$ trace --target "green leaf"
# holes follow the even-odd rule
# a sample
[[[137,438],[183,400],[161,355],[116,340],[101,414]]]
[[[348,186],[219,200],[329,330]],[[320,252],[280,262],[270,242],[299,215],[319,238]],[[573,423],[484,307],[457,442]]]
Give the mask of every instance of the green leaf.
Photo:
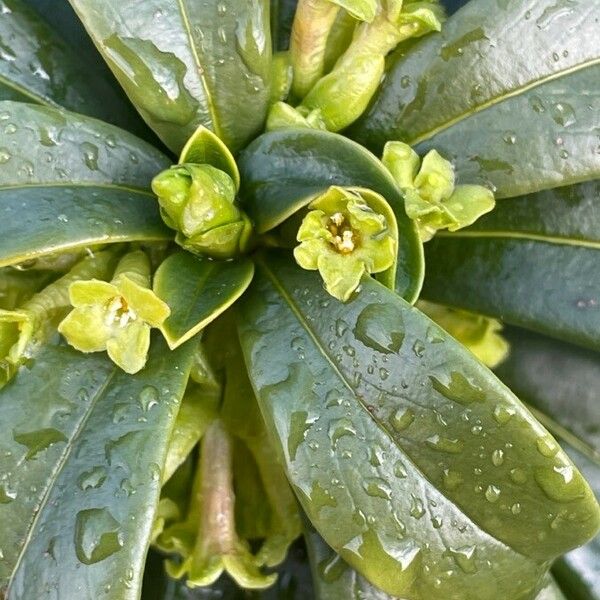
[[[483,217],[473,226],[452,234],[439,234],[427,245],[426,253],[428,269],[423,294],[427,299],[487,315],[570,342],[592,348],[600,349],[600,310],[600,222],[595,216],[599,209],[600,180],[547,191],[500,202],[495,211]]]
[[[271,53],[268,0],[252,0],[245,2],[230,0],[211,0],[207,2],[184,0],[165,4],[159,0],[150,0],[141,4],[124,4],[116,0],[107,0],[100,5],[94,0],[69,0],[111,69],[142,116],[171,150],[178,153],[200,124],[212,130],[235,152],[245,145],[261,128],[266,115],[270,88],[269,80]]]
[[[21,0],[4,0],[0,22],[0,100],[14,100],[54,107],[60,106],[81,113],[124,125],[136,119],[136,115],[128,103],[116,93],[111,81],[101,71],[90,76],[88,65],[83,63],[77,53],[60,38],[55,31]]]
[[[124,600],[138,598],[144,559],[160,489],[161,472],[171,432],[188,375],[193,345],[188,345],[171,354],[159,337],[155,337],[147,367],[135,377],[125,375],[103,355],[84,355],[62,345],[49,345],[0,394],[2,413],[0,442],[3,502],[0,506],[3,559],[0,563],[0,585],[7,600],[34,598],[55,594],[67,598],[77,589],[79,594],[96,596],[100,589],[106,599]],[[40,389],[45,401],[40,403]]]
[[[407,217],[404,209],[402,196],[392,177],[378,159],[359,145],[339,135],[326,132],[307,130],[286,130],[265,134],[252,143],[240,156],[239,165],[243,183],[241,194],[245,207],[253,220],[259,233],[269,231],[306,206],[314,197],[332,185],[365,187],[382,195],[392,207],[399,227],[399,257],[396,278],[396,291],[408,300],[413,301],[418,297],[423,277],[422,246],[414,222]]]
[[[420,154],[433,147],[456,162],[457,172],[464,183],[493,183],[498,198],[514,196],[596,177],[600,174],[600,163],[594,130],[597,119],[589,99],[595,95],[594,83],[600,75],[600,49],[597,42],[597,23],[600,16],[600,6],[594,2],[557,2],[553,0],[481,0],[469,4],[447,21],[440,35],[430,36],[404,55],[398,53],[375,102],[364,120],[352,134],[369,147],[380,150],[388,139],[398,139],[416,146]]]
[[[5,133],[0,141],[0,266],[14,264],[28,259],[96,244],[130,241],[170,240],[173,236],[161,221],[156,200],[148,188],[152,177],[169,164],[169,160],[149,145],[123,130],[86,117],[53,109],[6,101],[0,103],[0,124]]]
[[[237,191],[240,186],[240,175],[234,158],[225,144],[210,130],[201,125],[190,138],[184,147],[180,155],[179,164],[189,163],[200,164],[207,164],[223,171],[229,175],[234,182]]]
[[[508,359],[497,371],[502,380],[520,394],[522,398],[535,407],[556,431],[565,443],[565,448],[586,476],[597,496],[600,496],[600,413],[598,409],[597,392],[600,387],[600,354],[549,339],[539,335],[514,328],[506,331],[512,350]],[[553,568],[555,576],[569,597],[578,600],[598,600],[600,596],[600,536],[596,536],[594,540],[558,559]]]
[[[249,285],[254,273],[254,266],[251,260],[244,258],[233,261],[216,261],[192,255],[186,252],[178,252],[165,260],[158,269],[154,279],[154,290],[158,296],[168,304],[171,309],[171,314],[164,323],[161,330],[171,348],[175,348],[194,336],[238,299]]]
[[[323,290],[318,277],[291,264],[288,259],[271,257],[259,261],[257,275],[244,300],[240,332],[245,356],[262,411],[304,510],[326,542],[372,583],[391,594],[414,598],[453,597],[480,599],[513,598],[533,592],[550,559],[588,540],[600,526],[600,511],[591,490],[563,451],[523,406],[473,355],[417,310],[372,279],[366,278],[356,299],[345,305],[331,300]],[[567,511],[570,518],[551,525],[547,514]],[[297,358],[290,363],[290,348]]]
[[[329,547],[313,528],[309,526],[304,533],[311,563],[316,600],[394,600],[394,598],[372,585],[352,568],[337,554]],[[548,574],[543,582],[543,587],[535,597],[535,600],[566,600],[555,581]]]

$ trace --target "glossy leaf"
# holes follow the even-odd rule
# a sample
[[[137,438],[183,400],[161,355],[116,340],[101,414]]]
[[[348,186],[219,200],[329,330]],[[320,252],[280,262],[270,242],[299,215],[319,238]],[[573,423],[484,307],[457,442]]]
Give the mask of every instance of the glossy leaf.
[[[234,0],[212,0],[205,2],[182,0],[166,4],[157,0],[140,3],[123,3],[116,0],[107,0],[100,5],[94,0],[69,0],[111,69],[145,120],[171,150],[178,153],[200,123],[213,131],[235,152],[260,131],[266,115],[270,85],[268,79],[271,57],[268,0],[253,0],[239,3]]]
[[[154,290],[158,296],[166,302],[171,309],[171,314],[160,329],[172,349],[177,347],[195,335],[239,298],[246,289],[253,277],[254,265],[249,259],[243,258],[233,261],[217,261],[195,256],[185,252],[178,252],[165,260],[158,269],[154,281]]]
[[[484,314],[567,341],[592,348],[600,348],[600,310],[600,221],[596,216],[600,208],[599,198],[600,182],[596,181],[502,201],[494,211],[467,229],[451,234],[440,234],[427,245],[426,253],[428,269],[423,294],[427,299]]]
[[[497,370],[498,375],[525,400],[532,405],[557,428],[556,433],[560,435],[567,451],[586,476],[597,496],[600,497],[600,411],[598,405],[597,391],[600,387],[600,355],[596,353],[515,328],[506,331],[511,350],[508,360]],[[558,559],[553,568],[557,579],[569,597],[575,600],[598,600],[600,596],[600,536],[596,536],[594,540]]]
[[[0,464],[4,502],[0,505],[0,526],[3,532],[2,548],[4,558],[0,563],[0,584],[7,600],[36,598],[53,595],[70,597],[75,589],[81,596],[96,596],[101,589],[105,598],[122,600],[138,598],[142,569],[160,487],[161,472],[171,432],[188,374],[193,346],[188,345],[171,354],[157,335],[154,339],[148,366],[134,378],[123,373],[102,355],[84,355],[61,345],[49,345],[0,394],[3,409]],[[44,390],[44,402],[40,403],[40,390]]]
[[[597,142],[594,132],[597,116],[589,98],[595,94],[593,84],[599,77],[600,48],[597,43],[597,24],[600,8],[596,2],[565,2],[553,0],[482,0],[471,2],[447,21],[441,35],[429,37],[405,55],[398,53],[376,101],[353,135],[378,151],[388,139],[399,139],[417,147],[420,154],[433,147],[455,162],[462,181],[468,183],[489,182],[496,186],[497,197],[509,197],[597,177],[600,172],[600,155],[596,152]]]
[[[97,73],[91,78],[87,65],[82,63],[77,54],[61,38],[58,34],[21,0],[4,0],[0,22],[0,100],[13,100],[55,107],[59,106],[125,126],[137,117],[128,102],[119,95],[103,72]]]
[[[149,145],[125,131],[86,117],[53,109],[6,101],[0,103],[0,125],[5,133],[0,141],[0,265],[14,264],[31,258],[96,244],[137,240],[148,241],[172,239],[172,235],[162,222],[155,199],[149,190],[149,184],[154,174],[169,165],[168,159]]]
[[[535,589],[547,561],[593,536],[600,524],[600,511],[591,491],[563,451],[510,392],[465,349],[421,313],[372,279],[365,279],[356,300],[344,305],[328,298],[317,277],[273,256],[260,261],[258,272],[242,306],[241,339],[248,367],[262,410],[303,508],[324,539],[366,578],[389,594],[429,599],[434,594],[451,598],[517,598]],[[547,514],[567,510],[571,520],[551,526]]]
[[[312,527],[308,527],[305,533],[305,538],[310,558],[314,583],[316,592],[316,600],[394,600],[394,597],[388,595],[372,585],[352,568],[338,555],[330,548]],[[542,588],[536,596],[534,600],[566,600],[560,589],[552,577],[548,576],[544,580]]]
[[[416,300],[421,286],[423,275],[422,247],[415,225],[405,214],[402,197],[390,174],[372,154],[351,141],[333,133],[308,130],[286,130],[263,135],[250,145],[240,156],[239,165],[243,184],[241,195],[244,205],[254,222],[259,233],[269,231],[306,206],[316,195],[332,185],[365,187],[381,194],[391,206],[397,220],[399,231],[399,256],[396,277],[396,291],[410,301]]]

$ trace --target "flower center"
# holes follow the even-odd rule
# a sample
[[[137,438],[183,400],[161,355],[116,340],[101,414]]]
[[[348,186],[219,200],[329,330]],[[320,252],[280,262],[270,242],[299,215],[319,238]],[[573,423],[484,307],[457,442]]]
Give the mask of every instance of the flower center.
[[[130,321],[134,321],[137,317],[136,313],[128,304],[122,296],[117,296],[110,301],[105,319],[105,325],[110,326],[116,324],[123,329]]]
[[[336,251],[344,255],[352,252],[358,244],[358,236],[357,232],[353,230],[345,215],[341,212],[337,212],[330,216],[327,226],[328,230],[332,233],[333,237],[331,243]]]

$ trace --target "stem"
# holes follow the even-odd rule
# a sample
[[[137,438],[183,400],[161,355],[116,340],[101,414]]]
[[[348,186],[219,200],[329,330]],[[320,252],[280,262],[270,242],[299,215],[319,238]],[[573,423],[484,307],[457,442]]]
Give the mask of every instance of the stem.
[[[327,0],[299,0],[293,24],[290,44],[290,48],[293,70],[292,94],[301,100],[321,77],[324,72],[325,55],[328,36],[335,22],[339,10],[338,6]]]

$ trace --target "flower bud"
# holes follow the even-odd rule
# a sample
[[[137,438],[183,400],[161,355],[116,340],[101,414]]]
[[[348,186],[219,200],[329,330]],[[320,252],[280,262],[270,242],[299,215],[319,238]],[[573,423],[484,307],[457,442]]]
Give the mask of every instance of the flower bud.
[[[152,183],[152,189],[158,197],[162,216],[167,225],[178,232],[176,238],[177,243],[186,249],[197,254],[203,254],[217,258],[230,258],[242,252],[247,248],[252,229],[249,219],[235,204],[236,187],[230,175],[208,164],[183,164],[174,166],[155,177]]]

